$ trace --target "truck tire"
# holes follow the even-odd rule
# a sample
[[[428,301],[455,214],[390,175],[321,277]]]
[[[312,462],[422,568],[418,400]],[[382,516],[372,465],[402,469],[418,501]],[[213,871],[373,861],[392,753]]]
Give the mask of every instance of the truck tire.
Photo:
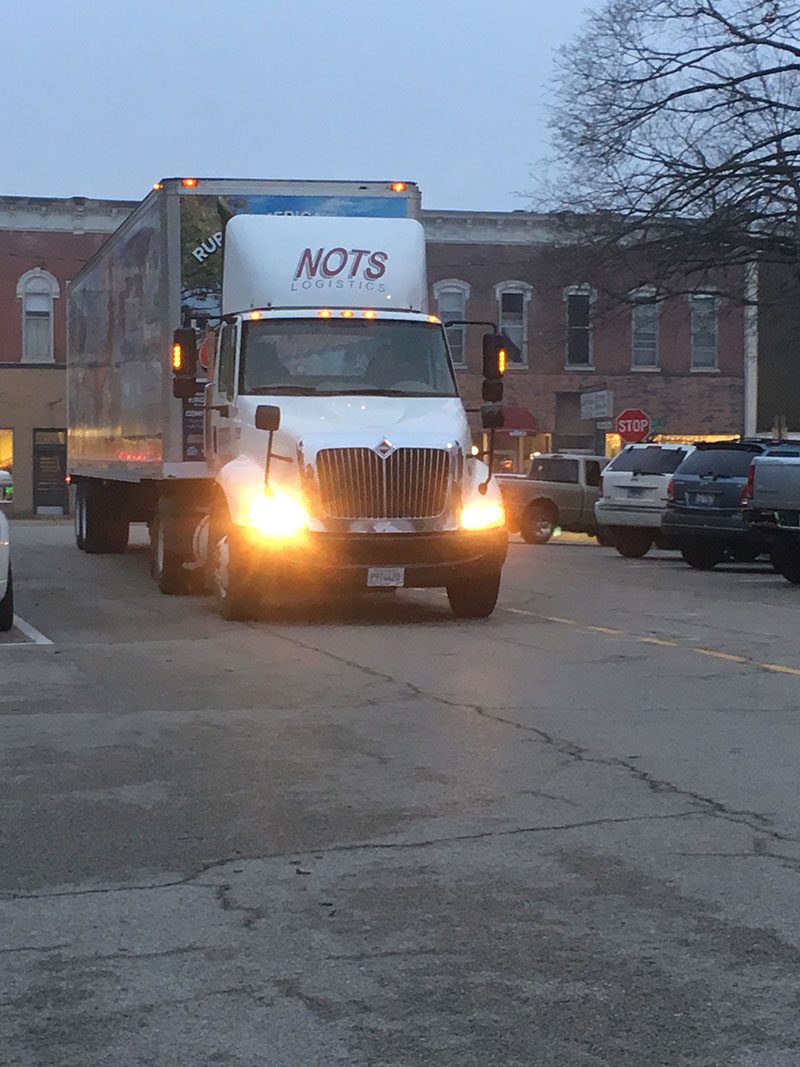
[[[707,541],[698,541],[682,545],[680,550],[683,558],[690,567],[700,570],[710,570],[723,561],[726,554],[725,546]]]
[[[499,569],[452,582],[446,586],[447,597],[454,617],[466,619],[488,618],[494,610],[498,598],[501,576]]]
[[[612,531],[607,527],[598,527],[595,536],[599,545],[603,547],[614,548],[614,540]]]
[[[520,525],[520,535],[527,544],[546,544],[552,537],[556,528],[558,518],[557,509],[550,501],[533,501],[522,515]]]
[[[164,501],[160,499],[150,529],[150,572],[160,591],[166,595],[183,595],[191,590],[192,574],[184,568],[185,559],[182,552],[176,550],[175,524],[173,519],[167,512]]]
[[[654,536],[650,530],[635,527],[627,528],[616,527],[613,532],[614,546],[620,555],[626,558],[637,559],[644,557],[649,551],[653,544]]]
[[[117,488],[89,482],[80,482],[76,488],[75,514],[74,519],[76,543],[78,548],[90,554],[120,554],[126,552],[129,535],[129,515],[123,493]]]
[[[0,632],[7,632],[12,628],[14,617],[14,605],[13,582],[11,566],[9,563],[8,571],[6,592],[0,602]]]
[[[260,606],[260,595],[248,558],[240,539],[232,528],[211,548],[211,568],[214,600],[219,614],[228,621],[246,621],[256,617]]]
[[[771,558],[774,569],[784,577],[789,583],[800,585],[800,545],[792,544],[776,544],[771,551]]]

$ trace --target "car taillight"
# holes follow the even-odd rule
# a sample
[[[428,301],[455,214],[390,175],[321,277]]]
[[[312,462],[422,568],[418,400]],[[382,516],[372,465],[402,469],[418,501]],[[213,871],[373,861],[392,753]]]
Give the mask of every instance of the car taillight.
[[[752,462],[749,468],[746,482],[742,490],[741,497],[742,504],[745,505],[754,497],[754,486],[755,466]]]
[[[666,496],[668,501],[673,501],[675,494],[675,483],[674,479],[670,479],[666,491]]]

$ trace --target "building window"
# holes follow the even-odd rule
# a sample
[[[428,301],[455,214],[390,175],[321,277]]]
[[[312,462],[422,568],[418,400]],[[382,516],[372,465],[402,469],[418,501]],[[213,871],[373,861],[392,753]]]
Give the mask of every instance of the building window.
[[[434,297],[437,303],[438,314],[443,323],[452,320],[467,319],[467,306],[470,295],[470,287],[468,283],[455,279],[447,279],[436,282],[433,287]],[[467,328],[463,325],[449,327],[446,332],[449,347],[454,365],[462,367],[467,365],[467,350],[466,346]]]
[[[593,363],[591,314],[591,306],[596,297],[596,292],[589,286],[585,284],[566,288],[563,295],[566,306],[567,330],[567,351],[566,362],[568,367],[591,367]]]
[[[532,293],[532,287],[527,283],[520,281],[505,281],[495,286],[495,294],[498,304],[499,328],[518,349],[519,355],[511,360],[509,364],[523,367],[528,366],[528,306]]]
[[[718,335],[719,299],[716,294],[707,293],[705,294],[695,294],[690,297],[691,315],[691,369],[716,369],[718,364]]]
[[[39,363],[54,363],[53,326],[53,316],[54,300],[60,296],[59,284],[55,277],[41,268],[35,268],[22,275],[17,286],[17,297],[21,300],[22,320],[22,362]]]
[[[632,368],[657,368],[659,364],[658,339],[659,311],[655,289],[643,288],[631,294],[633,302],[631,320],[632,342]]]

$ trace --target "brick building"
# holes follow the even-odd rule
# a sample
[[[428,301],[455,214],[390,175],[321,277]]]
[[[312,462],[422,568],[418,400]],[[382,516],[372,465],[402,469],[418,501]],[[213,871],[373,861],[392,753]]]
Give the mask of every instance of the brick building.
[[[60,199],[17,197],[0,197],[0,469],[9,471],[13,480],[13,510],[16,515],[58,513],[66,510],[65,472],[66,462],[65,362],[66,358],[66,290],[68,282],[132,209],[132,203],[81,198]]]
[[[745,428],[745,352],[747,315],[741,299],[746,278],[740,270],[708,280],[702,293],[657,299],[655,290],[640,283],[629,268],[592,265],[586,251],[565,243],[555,220],[525,212],[499,213],[425,212],[432,305],[444,317],[497,321],[521,350],[521,359],[506,374],[506,403],[531,412],[535,433],[503,443],[518,465],[529,448],[615,449],[619,443],[608,430],[580,418],[580,394],[603,389],[613,392],[615,412],[633,406],[647,410],[659,435],[689,437],[742,433]],[[480,403],[481,326],[450,330],[464,395],[472,407]]]

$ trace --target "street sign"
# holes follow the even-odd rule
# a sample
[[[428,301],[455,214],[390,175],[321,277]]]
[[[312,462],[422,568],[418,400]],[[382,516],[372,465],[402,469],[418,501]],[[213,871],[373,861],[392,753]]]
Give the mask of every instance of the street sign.
[[[637,443],[642,441],[650,434],[650,416],[641,409],[627,408],[616,417],[615,426],[616,431],[625,443]]]
[[[580,409],[581,419],[588,421],[598,419],[605,419],[613,417],[613,393],[609,390],[599,390],[588,393],[581,394],[580,401]]]

